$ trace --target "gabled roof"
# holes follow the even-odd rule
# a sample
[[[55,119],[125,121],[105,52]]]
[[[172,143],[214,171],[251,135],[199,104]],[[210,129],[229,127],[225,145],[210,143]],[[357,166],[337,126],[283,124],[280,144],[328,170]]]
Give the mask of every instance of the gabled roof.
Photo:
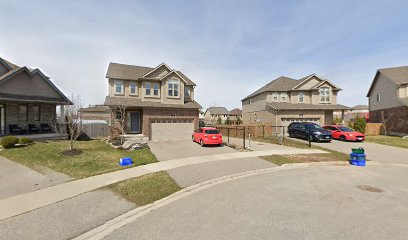
[[[209,107],[206,111],[210,112],[210,114],[221,115],[230,115],[230,112],[224,107]]]
[[[388,68],[378,69],[374,78],[367,94],[367,97],[369,97],[372,90],[376,82],[379,75],[380,74],[384,75],[387,78],[393,82],[398,85],[403,84],[408,84],[408,66],[402,66],[400,67],[396,67]]]
[[[7,59],[0,58],[0,63],[1,63],[10,70],[15,70],[20,68],[20,67],[6,60]]]
[[[351,107],[351,110],[367,110],[370,108],[366,105],[357,105],[353,107]]]
[[[137,80],[140,78],[144,78],[148,76],[148,75],[163,66],[167,67],[170,71],[170,73],[174,73],[176,74],[186,82],[186,85],[193,86],[197,85],[194,82],[181,72],[177,70],[172,69],[169,67],[164,63],[162,63],[156,67],[155,68],[123,64],[117,63],[113,63],[111,62],[108,67],[107,73],[106,74],[106,78],[120,79],[125,80]]]
[[[27,67],[20,67],[0,57],[0,62],[4,64],[4,63],[8,65],[11,70],[8,72],[0,76],[0,85],[3,84],[17,75],[23,72],[25,72],[31,76],[37,73],[53,90],[57,92],[61,99],[51,98],[39,96],[25,96],[12,94],[2,93],[0,97],[4,100],[14,100],[12,99],[24,101],[35,100],[46,102],[51,102],[68,104],[72,104],[72,102],[55,86],[49,78],[38,69],[31,69]]]
[[[236,116],[241,115],[242,115],[242,110],[237,108],[234,109],[230,111],[230,115],[238,115]]]
[[[313,89],[318,86],[324,82],[326,82],[334,87],[335,90],[342,90],[334,84],[327,80],[320,77],[315,74],[311,74],[298,80],[283,76],[280,77],[270,82],[253,93],[249,95],[240,101],[243,101],[249,98],[256,96],[265,92],[283,92],[296,90],[296,88],[300,86],[314,76],[322,81],[317,85],[310,89]]]
[[[94,106],[90,106],[85,108],[81,108],[80,107],[79,112],[108,112],[109,108],[109,106],[99,105],[92,105]]]

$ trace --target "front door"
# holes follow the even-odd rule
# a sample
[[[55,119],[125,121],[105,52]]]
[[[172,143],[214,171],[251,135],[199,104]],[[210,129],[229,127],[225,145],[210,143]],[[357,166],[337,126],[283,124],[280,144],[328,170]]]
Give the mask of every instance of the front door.
[[[133,112],[130,112],[130,131],[133,133],[140,133],[140,112],[135,111],[131,111]]]

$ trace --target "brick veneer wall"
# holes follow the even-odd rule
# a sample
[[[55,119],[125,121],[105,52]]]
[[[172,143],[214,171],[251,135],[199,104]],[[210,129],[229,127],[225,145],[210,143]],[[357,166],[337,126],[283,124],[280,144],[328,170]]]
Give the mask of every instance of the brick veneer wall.
[[[145,136],[149,137],[150,135],[150,120],[153,119],[184,119],[193,120],[194,125],[194,129],[198,129],[199,125],[199,110],[197,109],[184,109],[162,108],[144,108],[142,112],[142,132]]]
[[[382,113],[380,112],[384,112],[384,116],[387,121],[386,122],[386,127],[388,132],[408,133],[408,107],[406,106],[402,106],[400,107],[390,108],[381,110],[371,111],[370,112],[370,122],[375,123],[382,123]]]

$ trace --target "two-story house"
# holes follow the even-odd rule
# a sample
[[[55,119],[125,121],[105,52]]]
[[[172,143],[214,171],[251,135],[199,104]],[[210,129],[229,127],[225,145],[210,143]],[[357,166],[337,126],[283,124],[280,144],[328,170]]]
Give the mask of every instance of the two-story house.
[[[53,83],[48,76],[38,69],[34,69],[24,66],[18,66],[0,57],[0,135],[13,134],[11,135],[24,134],[29,134],[48,133],[52,131],[52,124],[56,118],[56,109],[57,105],[68,105],[72,103]]]
[[[125,119],[126,124],[124,126],[126,133],[142,134],[152,140],[190,139],[193,131],[198,128],[199,122],[199,111],[201,107],[198,103],[194,101],[194,91],[196,84],[181,72],[173,69],[163,63],[154,68],[121,64],[115,63],[110,63],[107,71],[106,78],[108,77],[109,93],[105,100],[104,105],[109,106],[114,110],[118,106],[125,106],[126,110]]]
[[[244,124],[268,123],[277,126],[288,126],[290,122],[299,121],[315,122],[322,125],[333,123],[333,110],[339,110],[343,111],[350,108],[337,104],[337,94],[341,89],[333,83],[314,74],[312,74],[298,80],[282,76],[272,81],[259,89],[242,100],[242,115]]]
[[[366,97],[369,97],[369,112],[370,122],[376,122],[385,124],[387,129],[391,134],[395,133],[396,134],[400,133],[404,134],[408,134],[408,66],[401,66],[403,67],[398,67],[379,69],[376,73]]]
[[[219,118],[221,120],[222,125],[229,117],[230,116],[230,112],[224,107],[210,107],[205,111],[204,115],[204,119],[206,124],[217,124]]]

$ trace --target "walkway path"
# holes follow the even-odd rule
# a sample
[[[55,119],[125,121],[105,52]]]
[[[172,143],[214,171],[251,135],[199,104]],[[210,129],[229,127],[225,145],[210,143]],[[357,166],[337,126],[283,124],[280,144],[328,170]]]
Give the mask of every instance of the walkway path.
[[[272,150],[245,152],[240,152],[203,156],[183,158],[150,164],[95,176],[65,183],[28,193],[0,200],[0,220],[4,219],[64,200],[117,182],[155,172],[166,170],[197,164],[241,158],[254,157],[278,154],[278,155],[293,154],[310,154],[323,153],[325,151],[309,149],[293,149]]]

